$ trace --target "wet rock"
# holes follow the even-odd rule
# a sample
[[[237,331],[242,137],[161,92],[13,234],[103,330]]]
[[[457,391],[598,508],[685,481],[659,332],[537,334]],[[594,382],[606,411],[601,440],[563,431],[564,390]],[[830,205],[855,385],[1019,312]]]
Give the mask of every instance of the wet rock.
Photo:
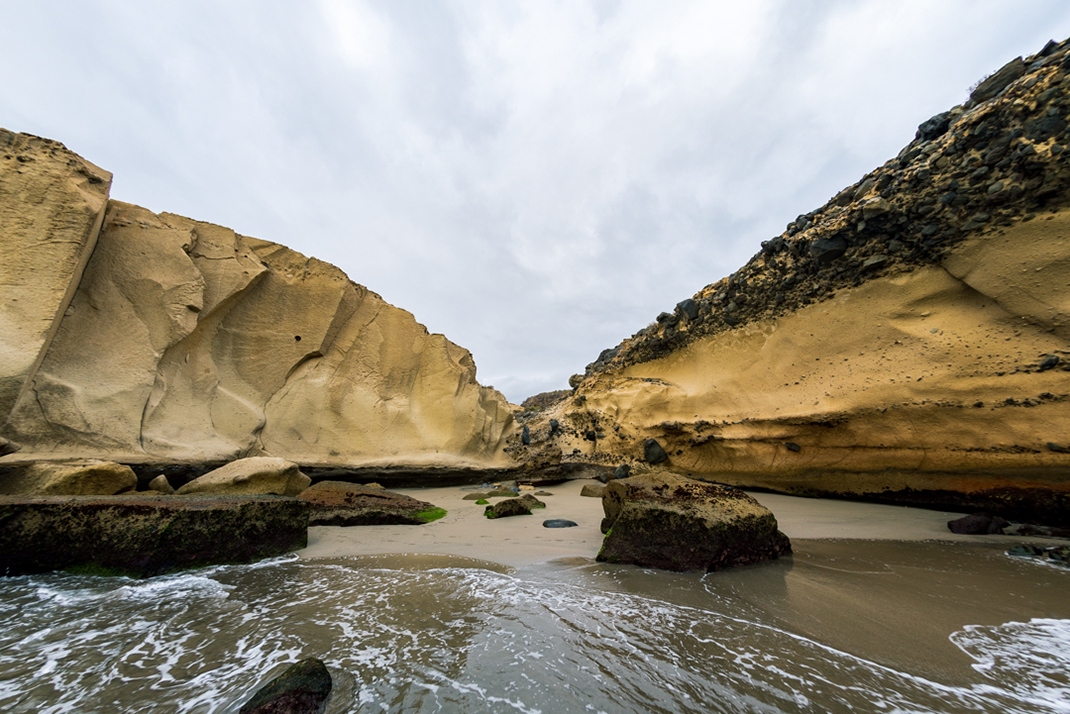
[[[141,496],[132,494],[113,496],[0,497],[0,574],[15,575],[69,569],[100,574],[119,574],[145,577],[186,569],[226,563],[246,563],[291,552],[307,545],[309,504],[295,499],[266,496]]]
[[[311,480],[301,472],[296,464],[280,458],[270,457],[251,457],[234,461],[189,482],[177,490],[178,495],[203,494],[252,494],[296,496],[311,484]]]
[[[577,523],[573,521],[565,519],[546,519],[542,525],[546,528],[561,528],[578,527]]]
[[[174,494],[175,491],[167,479],[165,475],[161,474],[153,478],[149,483],[149,489],[164,494]]]
[[[601,562],[624,563],[677,571],[711,571],[768,560],[791,552],[790,540],[778,530],[775,516],[748,495],[732,487],[693,480],[667,471],[658,471],[611,482],[606,488],[603,505],[606,516],[601,527],[606,536],[597,558]]]
[[[977,513],[949,521],[947,525],[950,531],[957,534],[974,535],[1001,534],[1009,524],[1004,518],[984,513]]]
[[[1023,76],[1027,68],[1026,64],[1021,57],[1017,57],[980,82],[970,95],[970,99],[976,102],[983,102],[993,98],[1013,82]]]
[[[391,525],[419,525],[433,521],[445,515],[445,511],[431,503],[381,489],[345,482],[331,481],[322,481],[301,492],[298,498],[310,505],[310,525],[336,526]]]
[[[650,438],[645,440],[643,445],[644,455],[644,460],[648,463],[654,465],[661,464],[667,460],[668,456],[661,444],[656,439]]]
[[[597,484],[585,484],[581,490],[580,495],[584,497],[602,498],[606,487],[605,485]]]
[[[1028,557],[1037,559],[1055,564],[1065,566],[1070,565],[1070,547],[1066,546],[1055,546],[1046,548],[1030,545],[1019,545],[1008,549],[1007,554],[1011,556],[1020,557]]]
[[[1005,529],[1005,533],[1023,536],[1032,537],[1063,538],[1070,538],[1070,528],[1046,526],[1031,524],[1022,524]]]
[[[1049,354],[1042,359],[1038,367],[1039,371],[1046,371],[1054,368],[1060,364],[1061,360],[1060,356],[1055,354]]]
[[[332,678],[323,662],[319,659],[309,658],[292,665],[280,675],[258,690],[248,702],[240,709],[240,714],[324,714],[333,685]]]
[[[70,496],[113,495],[135,490],[137,483],[136,475],[130,467],[113,462],[91,459],[50,462],[41,461],[14,465],[3,469],[0,473],[0,495],[66,495]]]
[[[484,513],[485,517],[491,519],[522,515],[531,515],[531,507],[529,503],[520,498],[510,498],[491,505],[486,506]]]

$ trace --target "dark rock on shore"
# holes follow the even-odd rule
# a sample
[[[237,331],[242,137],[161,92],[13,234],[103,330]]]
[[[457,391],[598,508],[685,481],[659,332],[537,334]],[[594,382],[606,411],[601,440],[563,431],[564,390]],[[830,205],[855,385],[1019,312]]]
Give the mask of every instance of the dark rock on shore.
[[[542,525],[546,528],[561,528],[578,527],[577,523],[573,521],[565,519],[546,519]]]
[[[773,559],[791,552],[790,540],[778,530],[775,517],[750,496],[735,488],[691,479],[666,471],[658,471],[609,482],[602,503],[606,515],[601,528],[606,535],[597,561],[630,564],[676,571],[711,571]]]
[[[492,519],[520,515],[531,515],[532,509],[545,508],[545,504],[530,494],[526,494],[518,498],[512,498],[504,500],[492,505],[488,505],[484,512],[485,517]]]
[[[1002,534],[1004,528],[1010,525],[1004,518],[985,513],[977,513],[949,521],[947,525],[950,531],[957,534],[975,535]]]
[[[72,497],[0,497],[0,575],[30,574],[62,569],[73,569],[90,573],[146,577],[190,568],[229,563],[248,563],[306,547],[309,505],[296,499],[270,496],[163,496],[125,495]]]
[[[1011,548],[1007,551],[1007,555],[1018,557],[1030,557],[1065,566],[1070,566],[1070,546],[1055,546],[1046,548],[1030,545],[1019,545]]]
[[[297,498],[310,504],[310,525],[341,526],[386,525],[419,525],[439,519],[447,512],[431,503],[378,488],[344,482],[322,481],[304,490]]]
[[[308,658],[292,665],[280,675],[258,690],[254,695],[240,710],[240,714],[322,714],[325,710],[333,685],[332,679],[324,663],[320,659]]]

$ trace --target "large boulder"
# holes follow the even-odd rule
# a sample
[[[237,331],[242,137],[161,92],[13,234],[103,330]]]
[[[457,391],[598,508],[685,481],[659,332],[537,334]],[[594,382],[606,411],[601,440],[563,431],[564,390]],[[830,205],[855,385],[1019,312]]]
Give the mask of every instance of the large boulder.
[[[199,494],[251,494],[294,496],[299,494],[311,484],[311,480],[301,472],[297,465],[284,459],[272,457],[251,457],[234,461],[193,480],[178,489],[178,495]]]
[[[0,495],[45,495],[65,496],[112,495],[135,490],[137,483],[136,475],[129,466],[107,461],[87,459],[55,462],[34,462],[12,466],[0,475]]]
[[[325,710],[333,685],[332,679],[324,663],[320,659],[308,658],[292,665],[281,674],[257,691],[254,695],[240,710],[240,714],[322,714]]]
[[[666,471],[656,471],[612,481],[607,485],[603,501],[605,515],[601,529],[606,535],[597,561],[632,564],[676,571],[711,571],[773,559],[791,552],[790,541],[779,529],[773,514],[744,492],[731,487],[698,481]]]
[[[90,573],[149,576],[190,568],[227,563],[247,563],[306,547],[309,505],[296,499],[267,496],[196,496],[182,499],[169,496],[122,495],[74,497],[24,497],[0,496],[0,574],[18,575],[68,568]]]
[[[441,518],[446,512],[433,504],[383,489],[336,481],[322,481],[304,490],[298,497],[311,505],[310,525],[343,526],[384,525],[419,525]]]

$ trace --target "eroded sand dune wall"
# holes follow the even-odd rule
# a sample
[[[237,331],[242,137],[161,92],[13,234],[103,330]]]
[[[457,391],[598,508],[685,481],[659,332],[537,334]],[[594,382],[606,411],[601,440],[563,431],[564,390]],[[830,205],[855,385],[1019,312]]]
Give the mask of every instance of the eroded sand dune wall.
[[[50,301],[40,304],[33,334],[14,347],[32,358],[43,352],[35,369],[31,359],[5,360],[4,393],[13,395],[3,434],[24,445],[20,457],[30,454],[97,456],[130,461],[214,461],[263,452],[308,464],[473,467],[492,464],[500,454],[501,439],[512,423],[511,408],[501,394],[477,383],[472,355],[440,335],[432,335],[409,314],[353,282],[337,268],[276,244],[243,236],[222,227],[107,200],[107,185],[78,204],[85,187],[79,185],[37,210],[44,215],[23,238],[7,227],[17,222],[26,179],[8,170],[2,176],[5,256],[28,241],[69,245],[55,224],[75,224],[71,230],[92,235],[66,252],[90,255],[83,274],[62,262],[44,283]],[[32,256],[25,259],[34,271],[60,262]],[[52,162],[72,162],[77,157],[64,150]],[[5,318],[14,324],[31,319],[18,314]],[[5,297],[23,295],[5,285]],[[99,238],[92,229],[99,210]],[[58,295],[70,288],[66,305]]]

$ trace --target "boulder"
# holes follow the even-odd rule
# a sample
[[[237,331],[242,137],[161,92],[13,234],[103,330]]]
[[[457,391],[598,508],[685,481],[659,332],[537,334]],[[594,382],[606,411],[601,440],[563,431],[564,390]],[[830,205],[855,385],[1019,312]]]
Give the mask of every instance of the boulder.
[[[602,498],[603,497],[606,486],[599,484],[584,484],[581,490],[580,495],[584,497]]]
[[[735,488],[691,479],[666,471],[656,471],[612,481],[606,487],[603,505],[606,516],[601,527],[606,536],[596,560],[603,562],[631,564],[676,571],[711,571],[773,559],[791,552],[790,541],[778,529],[775,516],[750,496]]]
[[[546,528],[566,528],[579,526],[576,522],[565,519],[546,519],[542,525]]]
[[[483,500],[489,497],[489,493],[485,492],[472,492],[463,496],[462,500],[470,500],[474,501]]]
[[[668,459],[668,456],[659,442],[656,439],[650,438],[643,442],[644,460],[648,463],[654,465],[662,463]]]
[[[545,508],[546,504],[538,499],[532,494],[524,494],[517,499],[526,504],[531,509],[536,509]]]
[[[311,484],[311,480],[299,470],[297,465],[281,458],[269,457],[251,457],[234,461],[189,482],[177,490],[178,495],[199,494],[252,494],[296,496]]]
[[[531,515],[531,504],[523,498],[510,498],[491,505],[487,505],[484,512],[485,518],[492,519],[522,515]]]
[[[947,525],[950,531],[957,534],[977,535],[994,534],[1003,534],[1003,529],[1010,524],[1002,518],[984,513],[977,513],[949,521]]]
[[[296,499],[267,496],[195,496],[187,497],[128,495],[112,496],[0,496],[0,574],[15,575],[69,569],[98,574],[118,574],[145,577],[185,569],[225,563],[248,563],[306,547],[309,505]]]
[[[112,495],[135,490],[137,483],[136,475],[130,467],[113,462],[89,459],[55,462],[35,462],[13,466],[0,476],[0,495],[48,495],[65,496]]]
[[[149,483],[149,489],[164,494],[172,494],[176,492],[164,474],[160,474],[154,478]]]
[[[310,504],[310,525],[343,526],[384,525],[418,525],[433,521],[445,515],[446,511],[430,503],[379,488],[337,481],[322,481],[302,491],[297,498]]]
[[[240,710],[240,714],[322,714],[325,710],[333,685],[332,678],[323,662],[319,659],[309,658],[291,665],[280,675],[259,689],[253,696]]]

